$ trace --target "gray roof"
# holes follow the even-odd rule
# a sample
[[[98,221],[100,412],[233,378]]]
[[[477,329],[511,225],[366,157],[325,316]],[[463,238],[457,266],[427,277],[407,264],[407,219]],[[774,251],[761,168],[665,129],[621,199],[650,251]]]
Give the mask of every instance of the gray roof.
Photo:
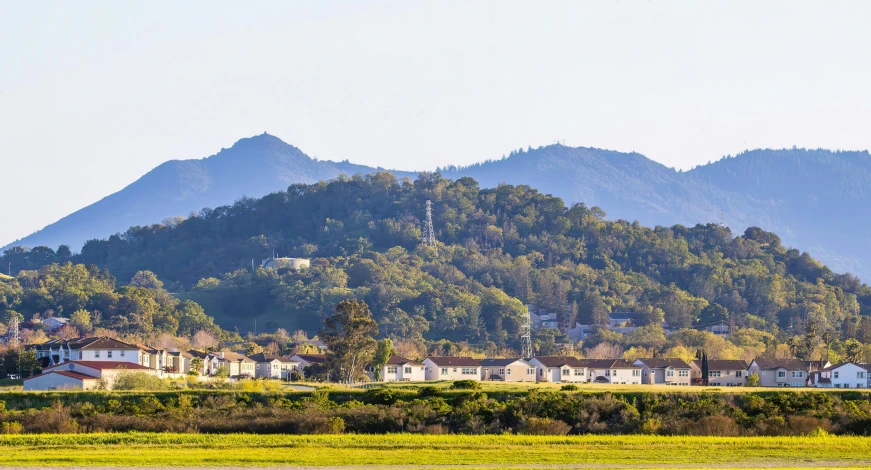
[[[676,369],[688,369],[691,367],[686,362],[678,358],[640,358],[636,360],[641,362],[648,367],[652,369],[668,368],[670,367]]]
[[[585,359],[581,361],[584,366],[593,369],[640,369],[640,366],[636,366],[622,359]]]
[[[742,360],[714,360],[708,359],[708,370],[745,370],[748,368],[748,364]],[[702,365],[702,360],[694,360],[691,364],[701,369]]]
[[[521,358],[495,358],[493,359],[485,359],[480,362],[483,367],[505,367],[518,361],[529,366],[528,362]]]
[[[435,364],[439,366],[458,367],[476,367],[481,366],[481,361],[479,360],[468,357],[436,356],[429,356],[427,359],[431,360]]]
[[[401,365],[410,364],[418,366],[422,366],[423,364],[419,362],[403,357],[395,355],[391,355],[386,364],[389,365]]]
[[[754,360],[761,371],[762,370],[771,370],[781,368],[789,370],[801,370],[806,371],[810,365],[804,361],[796,359],[762,359],[758,358]]]
[[[584,367],[584,365],[580,359],[570,356],[537,356],[533,358],[546,367],[560,367],[566,365],[570,367]]]

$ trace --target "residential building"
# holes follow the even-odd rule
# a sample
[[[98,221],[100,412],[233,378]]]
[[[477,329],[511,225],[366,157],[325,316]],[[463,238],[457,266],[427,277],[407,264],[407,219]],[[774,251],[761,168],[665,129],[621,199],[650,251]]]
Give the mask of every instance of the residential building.
[[[742,360],[718,360],[708,359],[708,385],[715,386],[741,386],[745,385],[748,372],[748,364]],[[691,369],[691,375],[693,380],[700,380],[702,377],[702,360],[695,360],[690,363]]]
[[[551,382],[555,383],[566,382],[587,382],[587,369],[580,359],[570,356],[537,356],[529,359],[528,361],[536,370],[535,374],[537,382]]]
[[[88,390],[100,387],[112,388],[119,375],[129,372],[141,372],[154,375],[159,375],[160,371],[126,361],[86,360],[72,360],[43,369],[42,373],[28,378],[23,381],[23,387],[25,391],[36,390]]]
[[[619,384],[641,384],[642,376],[642,367],[627,362],[621,359],[585,359],[580,362],[587,368],[587,377],[589,382]]]
[[[167,358],[166,351],[154,348],[144,344],[138,344],[134,345],[139,349],[139,364],[150,368],[163,371],[167,366]]]
[[[172,374],[185,375],[191,370],[191,361],[195,356],[187,352],[174,350],[172,351],[165,352],[165,372]]]
[[[687,385],[691,384],[691,366],[681,359],[677,358],[639,358],[634,361],[633,364],[642,368],[641,383],[646,384]]]
[[[28,350],[34,350],[37,357],[45,367],[74,360],[95,361],[113,361],[128,362],[138,364],[140,347],[108,337],[91,337],[66,340],[52,340],[41,344],[28,346]]]
[[[520,358],[509,358],[507,359],[485,359],[481,361],[482,371],[482,380],[487,381],[520,382],[536,382],[536,367],[528,362]]]
[[[479,381],[481,378],[481,361],[467,357],[431,356],[426,358],[423,362],[425,366],[425,380],[472,380]]]
[[[69,318],[55,317],[49,317],[42,321],[43,326],[44,324],[45,331],[50,333],[58,331],[69,323]]]
[[[813,387],[828,388],[868,388],[868,376],[869,372],[867,368],[851,362],[843,362],[826,367],[819,371],[809,372],[808,385]]]
[[[381,365],[380,376],[380,380],[384,382],[405,381],[422,381],[426,380],[426,367],[423,363],[399,356],[393,354],[385,364]],[[370,379],[375,380],[374,370],[370,370]]]
[[[292,356],[291,355],[290,360],[299,363],[299,367],[303,369],[308,366],[314,364],[318,364],[322,365],[326,363],[326,354],[296,354]]]
[[[214,375],[222,366],[227,368],[228,373],[228,377],[238,378],[239,377],[255,377],[256,369],[256,363],[251,359],[239,353],[227,351],[222,351],[209,354],[209,360],[210,374]]]
[[[257,353],[248,357],[256,363],[255,370],[255,376],[259,378],[266,378],[288,380],[290,379],[290,374],[299,367],[300,363],[282,356],[264,353]]]
[[[803,387],[807,385],[808,373],[828,366],[830,364],[822,364],[822,367],[815,366],[813,362],[794,359],[767,359],[757,358],[752,361],[748,368],[748,374],[758,373],[759,379],[759,385],[765,387]]]

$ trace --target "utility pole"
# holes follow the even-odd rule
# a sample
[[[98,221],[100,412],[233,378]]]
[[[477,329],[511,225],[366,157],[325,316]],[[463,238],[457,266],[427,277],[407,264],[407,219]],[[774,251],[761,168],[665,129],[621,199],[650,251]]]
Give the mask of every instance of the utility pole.
[[[426,217],[422,233],[422,243],[433,248],[437,250],[436,245],[436,240],[432,220],[432,211],[431,200],[426,200]]]
[[[533,358],[531,331],[531,317],[527,314],[525,323],[521,327],[521,351],[525,358]]]

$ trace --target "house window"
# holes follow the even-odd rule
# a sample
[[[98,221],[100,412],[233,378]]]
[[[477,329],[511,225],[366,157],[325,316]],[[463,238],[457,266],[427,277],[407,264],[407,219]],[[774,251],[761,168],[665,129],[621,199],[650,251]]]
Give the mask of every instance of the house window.
[[[861,371],[859,372],[857,372],[857,378],[862,379],[866,377],[866,373]]]
[[[527,375],[534,375],[535,373],[535,369],[533,368],[529,368],[527,371]]]
[[[766,376],[766,371],[761,371],[758,373],[762,376]]]
[[[741,378],[743,375],[743,371],[736,371],[735,374],[736,377]]]
[[[567,376],[570,375],[570,369],[562,369],[562,374],[563,376]]]
[[[674,375],[674,371],[672,369],[668,369],[666,372],[666,376],[669,377],[673,377]]]
[[[477,372],[477,368],[462,368],[461,370],[461,374],[464,375],[475,375]]]
[[[387,371],[388,374],[395,374],[397,371],[397,367],[395,366],[388,366]]]
[[[632,374],[632,376],[636,377],[641,375],[641,370],[639,369],[633,369]]]
[[[780,378],[785,378],[786,376],[786,371],[781,370],[777,372],[777,377]]]
[[[441,368],[441,374],[447,375],[449,373],[448,368]],[[455,369],[454,369],[455,371],[457,370]]]
[[[679,377],[688,377],[689,375],[689,371],[687,370],[679,370],[678,373]]]
[[[709,371],[709,378],[720,377],[721,375],[721,371]]]
[[[792,373],[792,377],[795,378],[802,378],[804,374],[804,372],[800,371],[793,371]]]
[[[112,358],[113,354],[112,355],[113,351],[107,351],[107,358]]]
[[[511,375],[511,369],[509,368],[507,369],[506,370],[506,375]]]
[[[498,370],[498,374],[500,375],[504,375],[505,373],[505,372],[504,368],[499,368]]]
[[[410,367],[405,367],[404,369],[404,373],[408,374],[412,373],[412,368]]]
[[[79,351],[78,354],[78,359],[81,360],[83,356],[83,355],[82,351]]]
[[[574,369],[574,375],[577,376],[583,376],[583,369]]]
[[[838,377],[839,379],[839,373],[838,371],[834,371],[833,374],[833,378],[837,379]]]
[[[125,352],[126,351],[122,350],[120,352],[120,357],[125,357]]]
[[[94,357],[97,358],[101,357],[100,356],[100,351],[95,351],[94,353]]]

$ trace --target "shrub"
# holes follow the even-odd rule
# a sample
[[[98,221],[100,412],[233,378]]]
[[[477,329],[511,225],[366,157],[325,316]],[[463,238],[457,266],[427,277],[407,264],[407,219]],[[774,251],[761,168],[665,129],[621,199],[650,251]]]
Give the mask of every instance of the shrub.
[[[18,422],[3,422],[0,428],[0,433],[5,434],[19,434],[23,431],[23,426]]]
[[[712,416],[705,416],[698,420],[690,423],[686,426],[685,430],[687,435],[710,436],[740,436],[741,430],[737,423],[731,417],[720,415],[714,415]]]
[[[760,379],[759,374],[755,372],[749,375],[748,375],[745,382],[745,386],[750,387],[758,387],[760,384]]]
[[[452,383],[450,388],[454,390],[480,390],[481,388],[479,381],[469,380],[458,380]]]
[[[821,431],[827,434],[832,428],[831,422],[826,419],[821,419],[809,416],[789,416],[786,421],[787,423],[786,429],[790,434],[801,435],[813,435]]]
[[[538,418],[534,417],[528,419],[523,423],[518,432],[519,434],[538,435],[565,435],[571,430],[571,426],[563,421],[546,418]]]
[[[564,391],[577,391],[581,389],[575,384],[564,384],[566,385],[562,385],[561,390]]]
[[[118,375],[112,387],[113,390],[164,390],[169,389],[168,384],[158,377],[148,373],[142,372],[125,372]]]
[[[423,398],[432,397],[436,397],[441,395],[441,390],[434,386],[423,386],[418,391],[418,395]]]

